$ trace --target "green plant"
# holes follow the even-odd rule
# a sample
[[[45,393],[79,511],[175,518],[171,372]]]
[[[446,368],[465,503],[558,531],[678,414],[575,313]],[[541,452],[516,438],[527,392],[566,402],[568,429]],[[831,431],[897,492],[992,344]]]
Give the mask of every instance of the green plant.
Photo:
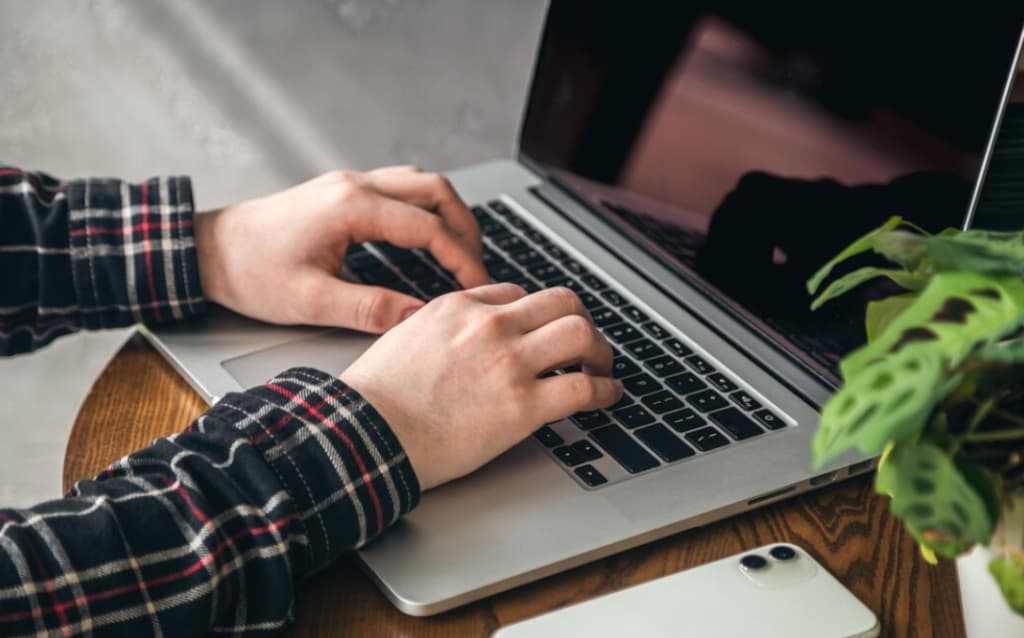
[[[934,236],[896,217],[848,246],[808,281],[808,292],[818,294],[811,307],[816,308],[870,280],[885,276],[905,292],[869,303],[864,317],[868,343],[849,354],[839,363],[843,384],[822,410],[820,427],[812,442],[817,467],[854,448],[867,455],[881,455],[875,482],[876,491],[891,496],[891,509],[917,541],[926,557],[955,557],[979,543],[992,546],[996,556],[989,566],[1011,608],[1024,615],[1024,328],[1024,231],[1013,233],[947,230]],[[838,263],[870,250],[884,256],[894,267],[861,267],[825,283]]]

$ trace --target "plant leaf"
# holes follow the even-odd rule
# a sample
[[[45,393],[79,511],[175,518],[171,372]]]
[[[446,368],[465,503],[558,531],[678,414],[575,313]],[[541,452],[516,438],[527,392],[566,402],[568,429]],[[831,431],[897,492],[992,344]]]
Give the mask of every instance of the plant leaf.
[[[976,543],[987,543],[992,537],[995,520],[990,514],[983,499],[964,478],[946,452],[932,444],[919,441],[913,444],[896,445],[884,466],[879,468],[875,482],[876,491],[890,495],[892,513],[902,520],[913,536],[924,546],[940,555],[952,558],[964,552]]]
[[[889,323],[888,327],[873,341],[845,357],[840,365],[844,379],[849,381],[868,365],[912,344],[927,344],[941,351],[946,358],[948,367],[956,367],[975,348],[996,341],[1018,327],[1024,314],[1024,282],[1017,275],[987,275],[968,272],[936,273],[914,302],[901,314]]]
[[[899,264],[909,271],[916,271],[929,256],[925,238],[921,235],[902,230],[892,230],[876,236],[874,250],[888,259]]]
[[[989,570],[998,584],[1007,604],[1018,614],[1024,614],[1024,561],[1012,555],[1004,555],[994,558],[989,564]]]
[[[984,360],[1011,364],[1024,364],[1024,337],[1009,340],[990,343],[986,344],[971,356]]]
[[[828,301],[844,294],[850,290],[870,280],[880,277],[886,277],[907,290],[918,291],[927,284],[928,278],[914,275],[903,270],[887,269],[869,266],[860,268],[844,275],[835,280],[812,302],[811,309],[815,310]]]
[[[903,218],[894,215],[881,226],[865,234],[853,242],[831,260],[819,269],[807,282],[807,289],[809,294],[814,294],[836,265],[849,258],[874,248],[876,237],[899,226]]]
[[[891,441],[899,442],[915,435],[924,427],[933,408],[952,388],[946,381],[942,352],[923,344],[918,344],[878,361],[847,382],[823,407],[819,427],[812,441],[815,466],[819,467],[832,458],[854,447],[867,455],[877,455]]]
[[[960,233],[921,238],[933,260],[944,270],[967,270],[977,272],[1003,272],[1020,273],[1024,272],[1024,231],[1016,232],[999,232],[972,230]]]
[[[917,298],[918,294],[897,295],[874,301],[868,303],[865,314],[865,325],[868,343],[874,341],[887,327],[899,315]]]

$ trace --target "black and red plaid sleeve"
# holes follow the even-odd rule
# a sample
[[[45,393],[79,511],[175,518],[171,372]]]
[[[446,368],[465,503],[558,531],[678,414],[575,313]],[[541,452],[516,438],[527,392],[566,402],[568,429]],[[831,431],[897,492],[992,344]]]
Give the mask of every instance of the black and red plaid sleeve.
[[[227,396],[184,431],[114,463],[96,479],[78,483],[67,497],[23,510],[0,510],[0,636],[64,635],[196,636],[208,633],[243,635],[275,634],[293,618],[296,582],[343,553],[366,543],[419,501],[419,485],[403,449],[381,417],[360,395],[330,375],[307,369],[292,369],[262,387]]]
[[[34,350],[65,334],[81,329],[97,329],[186,318],[203,310],[192,225],[193,207],[190,181],[185,177],[154,178],[137,185],[112,179],[59,180],[48,175],[0,165],[0,288],[0,355]]]

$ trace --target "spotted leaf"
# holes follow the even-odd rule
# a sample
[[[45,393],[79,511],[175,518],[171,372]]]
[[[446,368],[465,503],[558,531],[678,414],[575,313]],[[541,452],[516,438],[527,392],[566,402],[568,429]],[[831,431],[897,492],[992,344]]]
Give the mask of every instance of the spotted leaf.
[[[856,240],[817,271],[807,282],[807,289],[810,294],[814,294],[836,265],[854,256],[874,249],[877,237],[880,235],[896,228],[902,223],[902,218],[895,216],[888,220],[881,226],[867,233]]]
[[[854,447],[868,455],[879,454],[889,441],[902,441],[918,433],[924,427],[933,408],[955,385],[946,378],[942,353],[923,344],[903,349],[896,354],[876,362],[848,381],[828,402],[822,410],[819,428],[812,443],[816,466],[820,467],[830,459]]]
[[[903,313],[889,323],[888,327],[873,341],[844,358],[840,366],[844,379],[848,382],[868,366],[913,344],[928,345],[942,353],[948,366],[955,367],[975,348],[997,341],[1019,326],[1024,315],[1024,282],[1017,275],[986,275],[968,272],[951,272],[936,274],[918,297]]]
[[[894,515],[901,519],[914,537],[925,547],[947,557],[955,557],[977,543],[989,543],[994,529],[995,519],[987,507],[983,498],[965,479],[946,452],[931,443],[918,442],[911,445],[896,445],[878,470],[875,483],[876,491],[891,496],[891,508]]]
[[[971,230],[960,233],[922,238],[930,256],[941,269],[948,270],[968,270],[978,272],[999,272],[1020,273],[1024,272],[1024,231],[1016,232],[999,232]]]
[[[882,277],[886,277],[905,289],[915,291],[924,288],[928,281],[927,277],[918,276],[903,270],[893,269],[886,269],[875,267],[863,267],[848,273],[838,278],[828,285],[825,289],[812,303],[811,309],[815,310],[828,301],[844,294],[850,290],[870,280]]]

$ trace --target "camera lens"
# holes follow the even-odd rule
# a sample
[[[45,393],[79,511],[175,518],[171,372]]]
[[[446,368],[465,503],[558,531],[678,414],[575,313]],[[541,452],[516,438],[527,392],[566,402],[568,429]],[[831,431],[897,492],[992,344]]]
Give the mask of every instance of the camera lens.
[[[770,551],[771,556],[779,560],[784,561],[792,559],[796,556],[796,552],[790,547],[781,545],[772,548]]]
[[[759,555],[751,554],[742,557],[740,561],[741,565],[747,569],[753,570],[757,570],[765,567],[767,563],[766,559]]]

